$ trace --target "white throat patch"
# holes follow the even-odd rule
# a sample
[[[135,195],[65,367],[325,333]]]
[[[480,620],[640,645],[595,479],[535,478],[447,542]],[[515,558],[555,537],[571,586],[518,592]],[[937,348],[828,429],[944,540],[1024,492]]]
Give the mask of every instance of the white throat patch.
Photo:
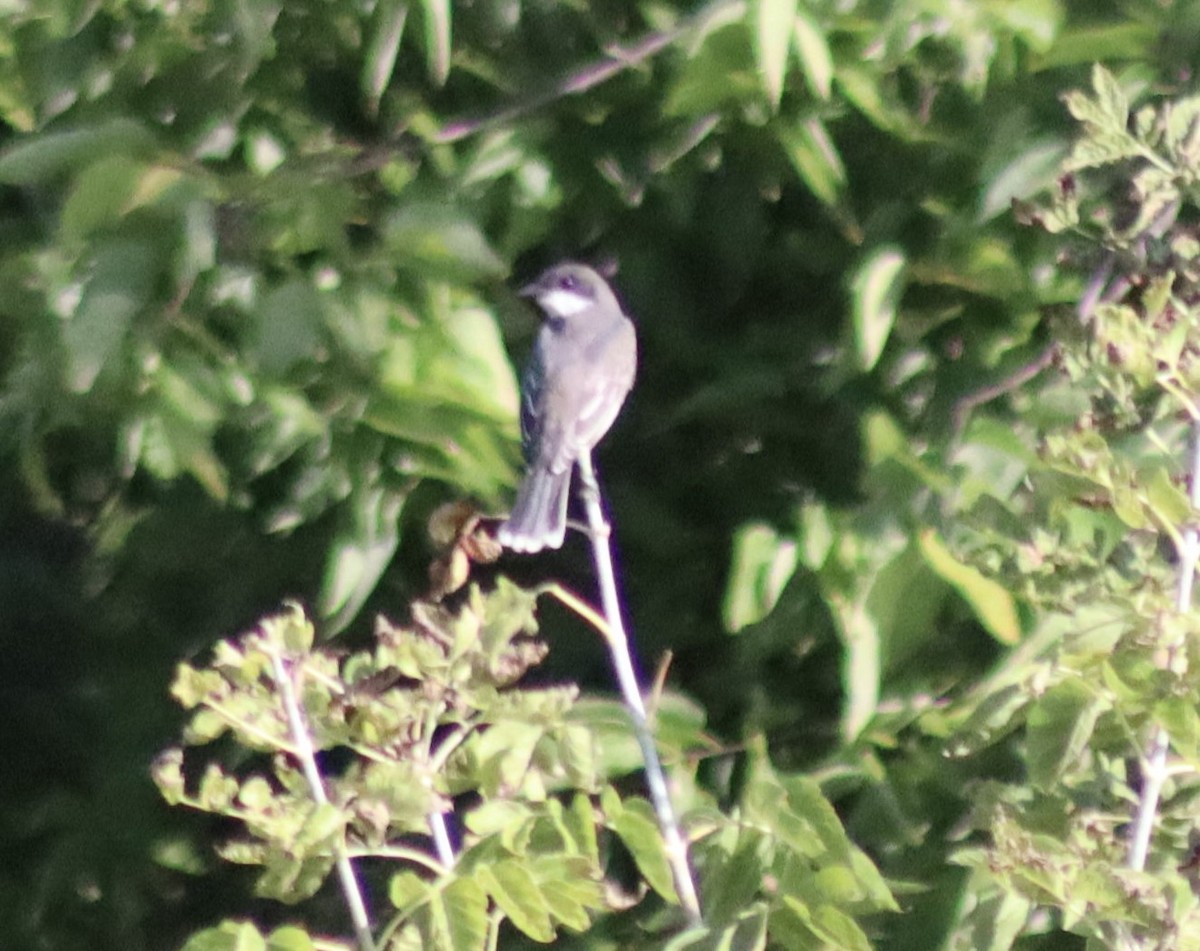
[[[561,289],[554,289],[538,295],[538,303],[545,309],[559,317],[569,317],[579,313],[591,306],[594,302],[589,298],[577,293]]]

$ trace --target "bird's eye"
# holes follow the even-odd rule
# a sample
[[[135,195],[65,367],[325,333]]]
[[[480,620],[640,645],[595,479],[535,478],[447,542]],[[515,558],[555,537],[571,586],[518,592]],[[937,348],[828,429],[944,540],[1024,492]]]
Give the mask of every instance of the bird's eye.
[[[572,274],[567,274],[560,277],[559,286],[562,290],[573,292],[579,291],[580,283],[577,277]]]

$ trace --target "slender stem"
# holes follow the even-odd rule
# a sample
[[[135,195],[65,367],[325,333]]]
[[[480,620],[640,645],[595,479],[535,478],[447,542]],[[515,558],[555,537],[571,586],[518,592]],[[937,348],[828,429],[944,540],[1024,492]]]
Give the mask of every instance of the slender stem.
[[[1129,845],[1128,867],[1139,871],[1144,869],[1162,788],[1169,774],[1168,763],[1169,737],[1165,728],[1159,725],[1155,729],[1142,765],[1143,781]],[[1180,549],[1180,567],[1176,603],[1177,611],[1182,614],[1190,612],[1197,560],[1200,555],[1200,532],[1194,524],[1188,526],[1184,532]],[[1193,424],[1190,475],[1190,499],[1193,510],[1200,508],[1200,421],[1194,420]],[[1168,647],[1162,665],[1167,670],[1173,668],[1176,650],[1173,645]]]
[[[604,637],[606,641],[610,640],[610,632],[607,620],[581,597],[557,583],[551,583],[539,589],[557,598],[565,605],[594,627]]]
[[[442,864],[447,868],[451,868],[455,863],[455,856],[444,814],[438,810],[430,813],[427,819],[437,855]],[[435,734],[438,727],[438,715],[431,707],[425,720],[424,733],[419,759],[431,776],[440,765],[430,768],[431,753]]]
[[[583,487],[582,496],[588,516],[589,532],[602,602],[609,630],[608,640],[618,683],[633,724],[635,735],[643,755],[647,784],[663,837],[666,855],[671,867],[677,893],[689,919],[698,924],[701,919],[699,900],[688,862],[687,847],[671,803],[664,771],[649,726],[644,703],[623,621],[609,541],[611,530],[601,510],[599,486],[589,451],[579,456],[578,465]]]
[[[384,845],[373,847],[365,846],[347,849],[347,855],[352,858],[384,858],[410,862],[420,866],[436,876],[444,875],[447,871],[447,867],[425,852],[419,849],[393,845]]]
[[[684,18],[672,29],[651,33],[628,45],[611,47],[604,56],[522,101],[484,117],[452,120],[432,137],[439,144],[452,143],[475,134],[481,130],[505,124],[534,112],[564,97],[581,93],[606,81],[621,72],[638,66],[670,45],[694,32],[701,36],[715,18],[740,19],[745,5],[743,0],[716,0],[690,16]]]
[[[451,843],[444,813],[436,812],[429,815],[429,822],[432,836],[438,857],[443,866],[449,869],[455,864],[456,857]]]
[[[301,765],[314,800],[321,805],[328,805],[328,799],[316,761],[315,752],[287,667],[278,651],[272,647],[270,651],[274,674]],[[362,892],[344,844],[340,843],[336,848],[335,866],[343,894],[349,910],[360,951],[376,951]]]

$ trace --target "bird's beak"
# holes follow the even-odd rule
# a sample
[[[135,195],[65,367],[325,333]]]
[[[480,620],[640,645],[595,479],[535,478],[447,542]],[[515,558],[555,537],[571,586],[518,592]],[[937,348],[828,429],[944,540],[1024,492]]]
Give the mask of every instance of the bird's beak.
[[[518,296],[534,298],[542,291],[539,283],[535,282],[524,286],[517,291]]]

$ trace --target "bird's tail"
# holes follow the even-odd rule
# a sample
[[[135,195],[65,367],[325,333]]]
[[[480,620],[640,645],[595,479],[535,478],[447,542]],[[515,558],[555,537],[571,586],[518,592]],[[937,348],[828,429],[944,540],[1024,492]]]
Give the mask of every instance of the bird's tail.
[[[536,552],[546,548],[560,548],[565,537],[569,489],[573,466],[568,466],[563,472],[554,472],[541,466],[534,465],[530,467],[521,485],[511,514],[499,529],[498,538],[503,546],[519,552]]]

